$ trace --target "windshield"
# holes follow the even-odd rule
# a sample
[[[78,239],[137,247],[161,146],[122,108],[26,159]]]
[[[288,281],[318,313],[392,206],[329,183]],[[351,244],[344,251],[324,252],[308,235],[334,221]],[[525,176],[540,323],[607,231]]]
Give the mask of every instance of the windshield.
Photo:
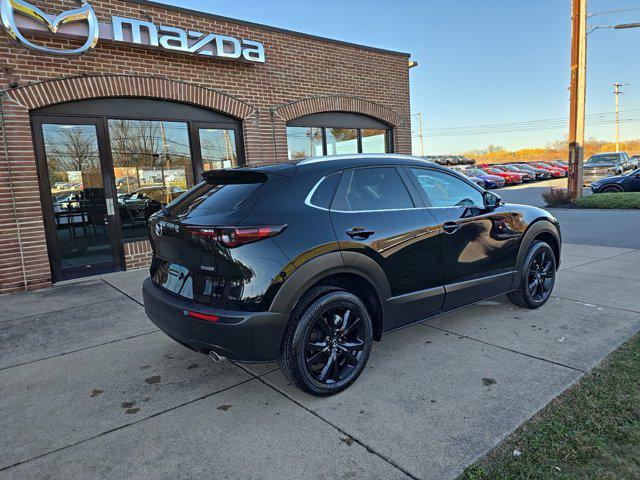
[[[585,165],[593,165],[606,164],[615,163],[618,159],[618,155],[594,155],[588,159]]]

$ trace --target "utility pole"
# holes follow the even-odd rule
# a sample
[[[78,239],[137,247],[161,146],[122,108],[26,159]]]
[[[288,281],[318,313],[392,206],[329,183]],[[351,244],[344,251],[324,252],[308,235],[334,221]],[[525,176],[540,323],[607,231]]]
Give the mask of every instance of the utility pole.
[[[615,107],[615,114],[616,136],[616,152],[620,152],[620,126],[619,105],[619,97],[623,92],[620,91],[620,87],[624,85],[618,82],[614,83]]]
[[[586,82],[586,52],[587,46],[586,36],[587,0],[572,0],[572,7],[571,78],[570,83],[570,114],[569,137],[569,158],[568,189],[572,198],[578,198],[582,195],[584,145]]]
[[[419,130],[420,150],[420,156],[424,156],[424,142],[423,133],[422,114],[418,112]]]

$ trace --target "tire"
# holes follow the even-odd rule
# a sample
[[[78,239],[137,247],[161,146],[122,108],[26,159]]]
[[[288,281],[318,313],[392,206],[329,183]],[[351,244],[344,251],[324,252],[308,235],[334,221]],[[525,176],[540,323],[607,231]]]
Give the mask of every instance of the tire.
[[[599,193],[618,193],[623,191],[620,187],[614,186],[605,186],[600,189]]]
[[[370,355],[373,338],[373,328],[370,315],[366,307],[358,297],[346,291],[329,287],[322,287],[309,291],[292,311],[278,359],[279,366],[286,378],[293,384],[302,390],[315,396],[327,396],[335,394],[349,387],[363,371]]]
[[[529,248],[522,267],[520,280],[517,289],[507,294],[508,299],[515,305],[531,309],[538,308],[546,303],[549,299],[555,283],[557,261],[553,250],[547,243],[540,241],[534,241]]]

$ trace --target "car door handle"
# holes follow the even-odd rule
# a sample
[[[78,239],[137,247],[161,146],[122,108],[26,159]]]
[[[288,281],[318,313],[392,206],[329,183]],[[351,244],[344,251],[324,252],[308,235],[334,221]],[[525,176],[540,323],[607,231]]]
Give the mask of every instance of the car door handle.
[[[346,232],[349,237],[359,239],[357,238],[365,239],[374,234],[375,232],[371,230],[368,230],[362,227],[352,227],[351,229]]]
[[[442,225],[442,227],[446,234],[452,234],[458,231],[461,227],[461,225],[453,222],[448,222]]]

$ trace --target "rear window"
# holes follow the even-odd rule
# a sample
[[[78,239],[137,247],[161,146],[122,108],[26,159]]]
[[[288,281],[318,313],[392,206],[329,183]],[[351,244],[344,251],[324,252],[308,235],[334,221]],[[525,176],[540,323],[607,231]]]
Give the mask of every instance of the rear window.
[[[191,216],[201,216],[214,213],[234,210],[242,201],[246,199],[263,184],[259,183],[237,184],[211,184],[206,182],[202,182],[167,206],[172,215],[182,217]]]
[[[328,209],[330,206],[341,176],[341,172],[338,172],[322,178],[315,188],[310,194],[307,203],[313,206]]]

